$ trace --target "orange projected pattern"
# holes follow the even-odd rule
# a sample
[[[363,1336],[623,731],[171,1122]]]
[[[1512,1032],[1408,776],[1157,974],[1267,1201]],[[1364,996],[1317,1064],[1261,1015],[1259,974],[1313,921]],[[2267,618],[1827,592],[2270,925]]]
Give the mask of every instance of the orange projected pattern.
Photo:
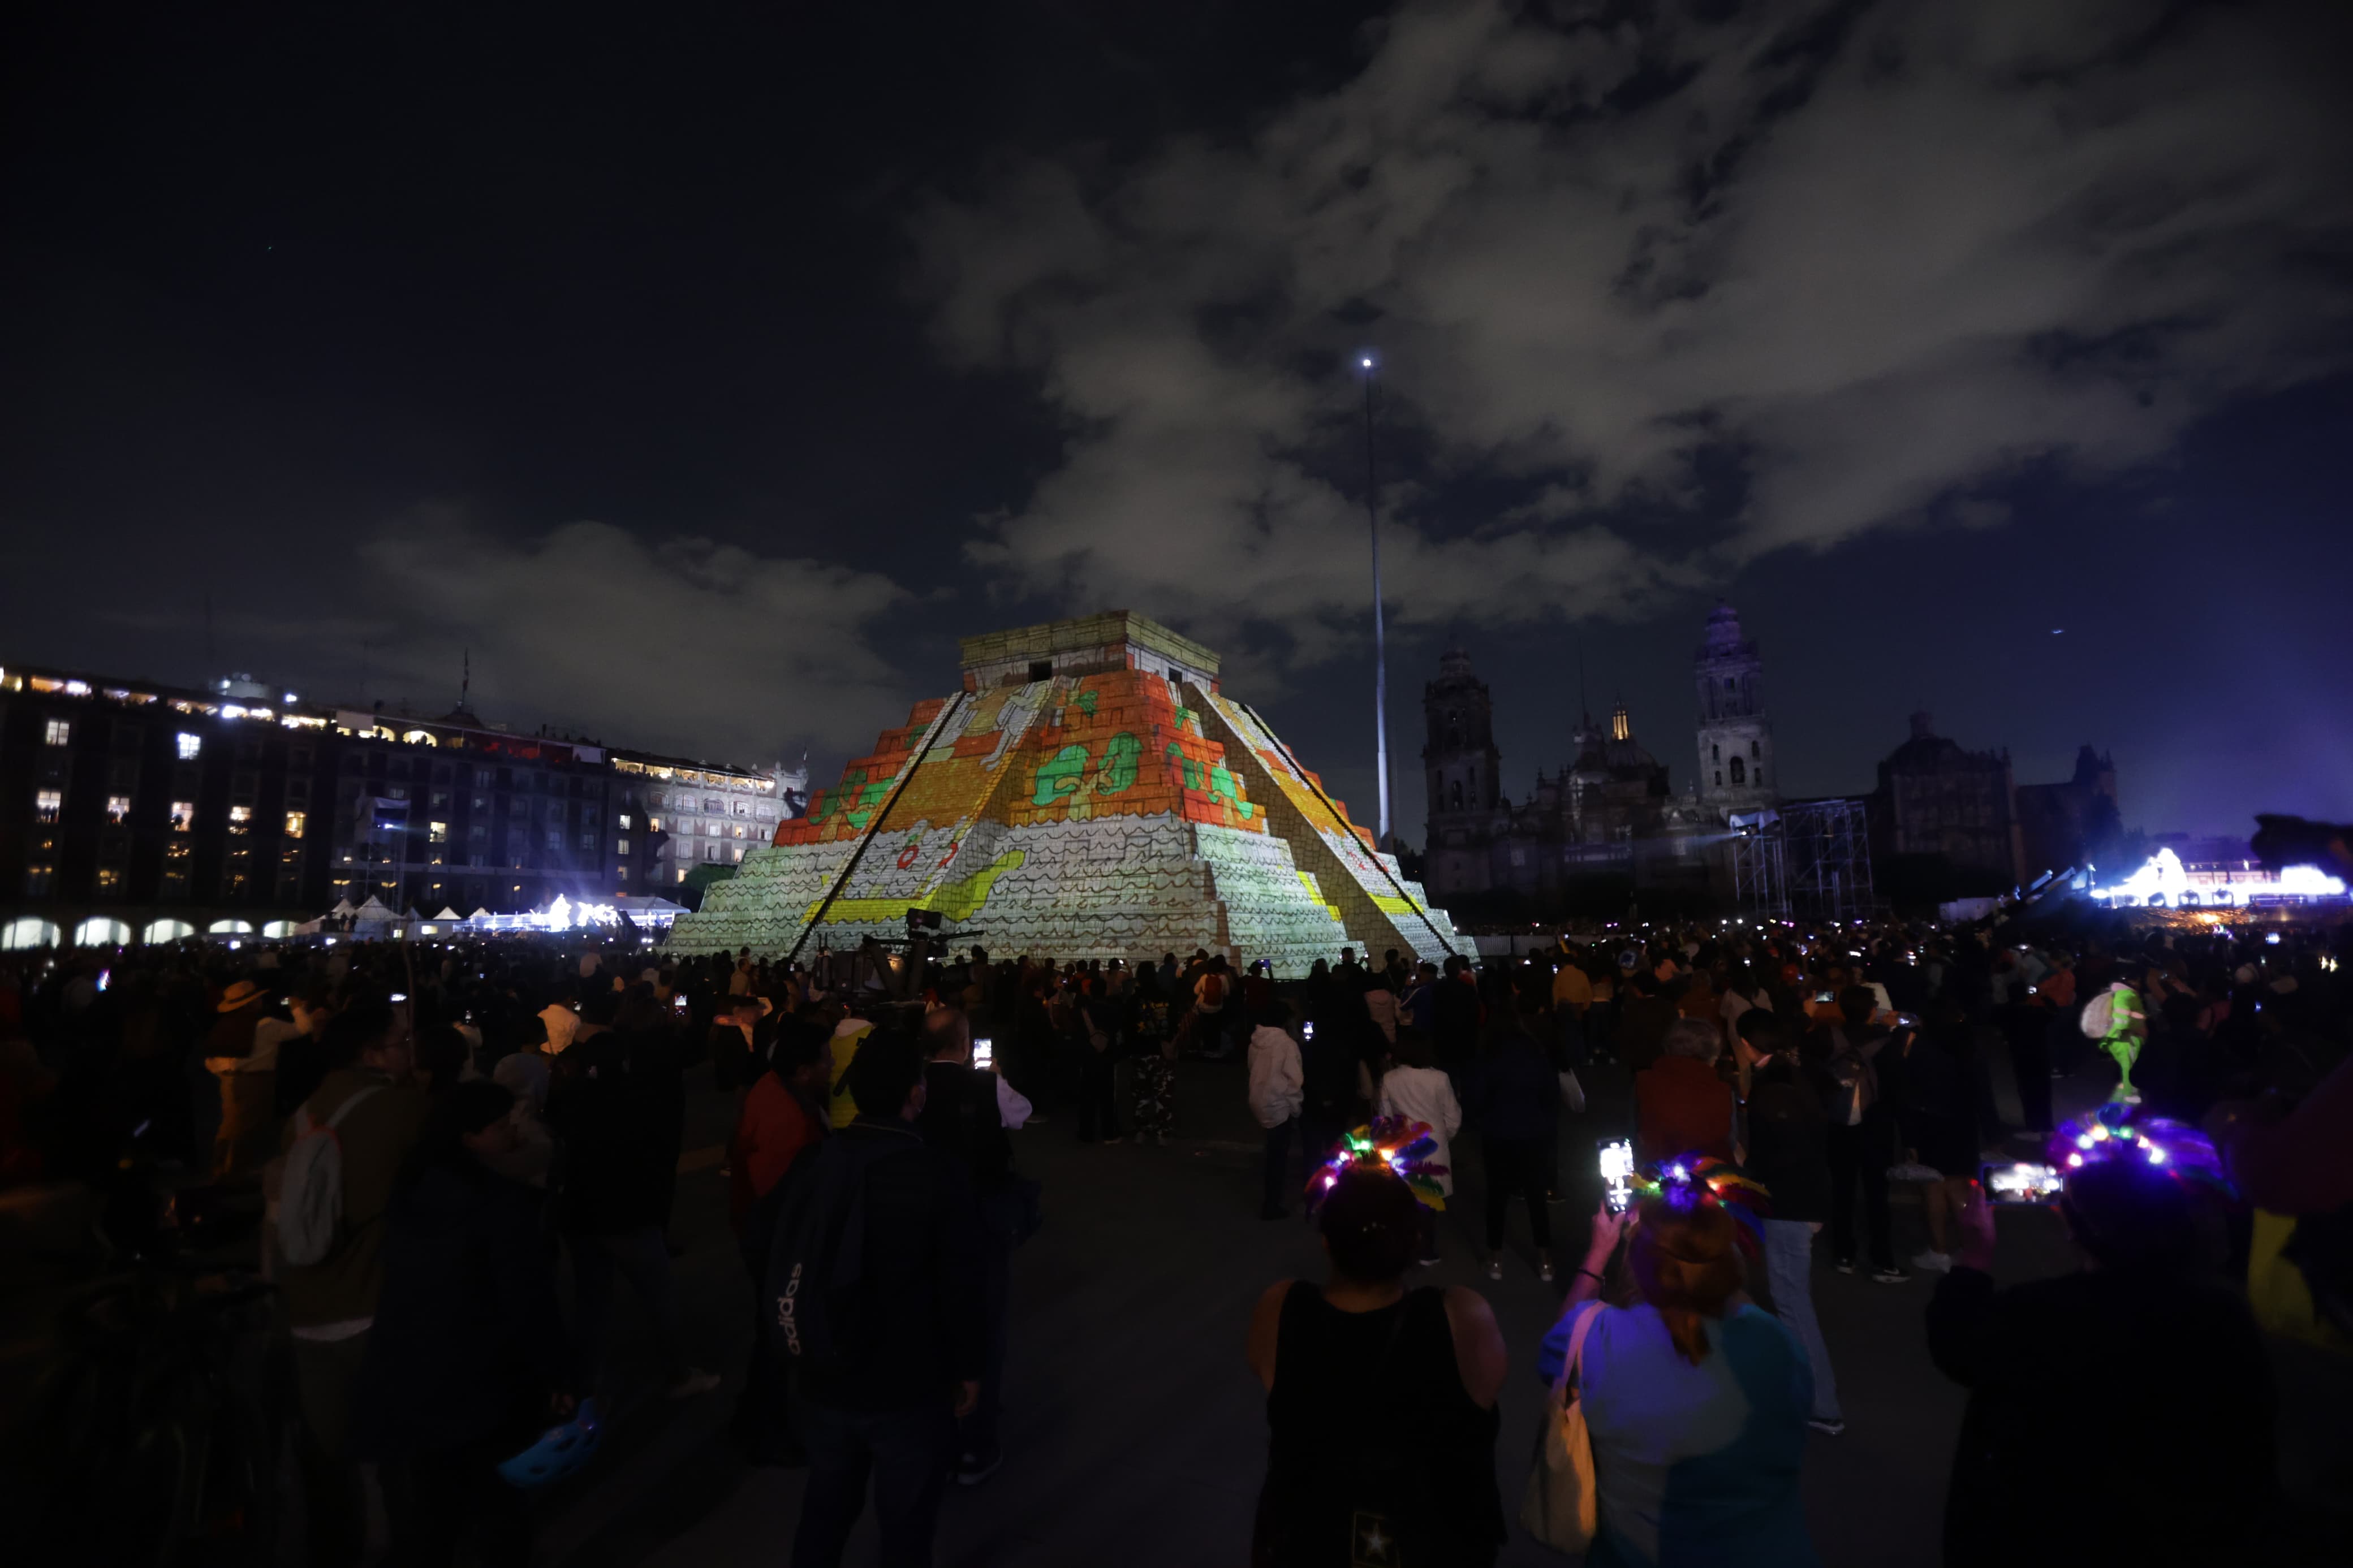
[[[1222,746],[1203,737],[1199,714],[1179,704],[1166,679],[1130,669],[1108,671],[991,690],[970,700],[949,737],[935,741],[891,812],[892,823],[950,823],[982,814],[1007,826],[1164,815],[1252,832],[1265,832],[1263,815],[1248,798],[1242,779],[1227,766]],[[871,754],[850,760],[839,784],[812,796],[808,816],[780,825],[772,841],[778,847],[855,840],[869,830],[944,700],[917,704],[904,726],[882,732]]]

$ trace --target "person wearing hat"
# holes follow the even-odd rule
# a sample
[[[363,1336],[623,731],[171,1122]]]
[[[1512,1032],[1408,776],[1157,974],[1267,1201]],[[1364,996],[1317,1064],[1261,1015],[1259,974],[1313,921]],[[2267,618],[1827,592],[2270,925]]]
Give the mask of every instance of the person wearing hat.
[[[270,994],[253,980],[238,980],[228,987],[216,1005],[216,1021],[207,1038],[205,1066],[218,1079],[221,1113],[214,1145],[211,1177],[215,1184],[256,1180],[262,1166],[278,1153],[278,1121],[275,1100],[278,1038],[259,1029],[272,999]]]

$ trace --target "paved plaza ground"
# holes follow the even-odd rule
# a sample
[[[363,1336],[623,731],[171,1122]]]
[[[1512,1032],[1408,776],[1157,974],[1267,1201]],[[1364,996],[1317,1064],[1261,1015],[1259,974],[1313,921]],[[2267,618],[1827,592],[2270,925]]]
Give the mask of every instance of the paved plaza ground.
[[[1240,1353],[1250,1304],[1270,1281],[1322,1275],[1319,1244],[1304,1221],[1257,1219],[1258,1163],[1240,1065],[1187,1062],[1181,1070],[1186,1140],[1168,1148],[1077,1145],[1066,1115],[1015,1135],[1021,1167],[1045,1182],[1048,1226],[1016,1258],[1003,1470],[978,1489],[951,1489],[942,1522],[938,1562],[952,1568],[1108,1563],[1171,1568],[1243,1563],[1266,1445],[1262,1396]],[[565,1568],[782,1568],[797,1513],[801,1473],[745,1468],[723,1442],[733,1390],[748,1342],[748,1289],[725,1226],[718,1159],[725,1110],[719,1096],[697,1087],[678,1200],[679,1279],[696,1358],[731,1375],[726,1392],[679,1406],[648,1397],[653,1370],[626,1347],[617,1363],[622,1406],[608,1451],[585,1479],[548,1502],[542,1551]],[[1804,1488],[1816,1544],[1832,1567],[1935,1563],[1945,1483],[1964,1399],[1928,1363],[1921,1321],[1933,1280],[1890,1286],[1833,1272],[1820,1248],[1815,1291],[1851,1427],[1841,1438],[1810,1438]],[[1507,1511],[1515,1515],[1543,1393],[1528,1367],[1562,1289],[1536,1280],[1520,1219],[1505,1279],[1488,1282],[1474,1258],[1477,1158],[1459,1157],[1468,1194],[1443,1227],[1444,1263],[1422,1277],[1484,1291],[1512,1347],[1499,1459]],[[2288,1480],[2304,1496],[2348,1495],[2353,1369],[2283,1346],[2278,1351]],[[2055,1216],[2038,1209],[2002,1214],[2000,1274],[2021,1279],[2073,1267]],[[1592,1204],[1554,1209],[1572,1259]],[[1504,1563],[1560,1563],[1515,1532]],[[1921,1246],[1916,1210],[1898,1209],[1898,1245],[1906,1254]],[[1599,1121],[1564,1128],[1565,1150],[1589,1149]],[[873,1561],[871,1521],[851,1546],[851,1563]]]

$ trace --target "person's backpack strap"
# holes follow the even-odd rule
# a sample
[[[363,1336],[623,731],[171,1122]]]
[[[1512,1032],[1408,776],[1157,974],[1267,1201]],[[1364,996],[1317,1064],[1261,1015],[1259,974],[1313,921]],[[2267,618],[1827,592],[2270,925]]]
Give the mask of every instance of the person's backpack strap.
[[[345,1100],[325,1124],[328,1131],[337,1131],[357,1105],[375,1095],[381,1086],[370,1085],[363,1088]]]

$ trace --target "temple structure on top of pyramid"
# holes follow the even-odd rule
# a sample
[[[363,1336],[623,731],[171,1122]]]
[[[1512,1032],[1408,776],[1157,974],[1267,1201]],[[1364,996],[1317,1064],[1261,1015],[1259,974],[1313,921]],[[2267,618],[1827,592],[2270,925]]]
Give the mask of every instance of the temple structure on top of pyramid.
[[[962,639],[962,689],[919,704],[793,820],[671,928],[670,947],[692,953],[748,947],[764,955],[844,949],[868,936],[903,937],[910,910],[934,910],[996,953],[1132,960],[1202,947],[1244,961],[1271,959],[1279,976],[1295,976],[1345,945],[1439,962],[1469,944],[1250,706],[1220,691],[1217,654],[1141,616],[1117,611]]]

